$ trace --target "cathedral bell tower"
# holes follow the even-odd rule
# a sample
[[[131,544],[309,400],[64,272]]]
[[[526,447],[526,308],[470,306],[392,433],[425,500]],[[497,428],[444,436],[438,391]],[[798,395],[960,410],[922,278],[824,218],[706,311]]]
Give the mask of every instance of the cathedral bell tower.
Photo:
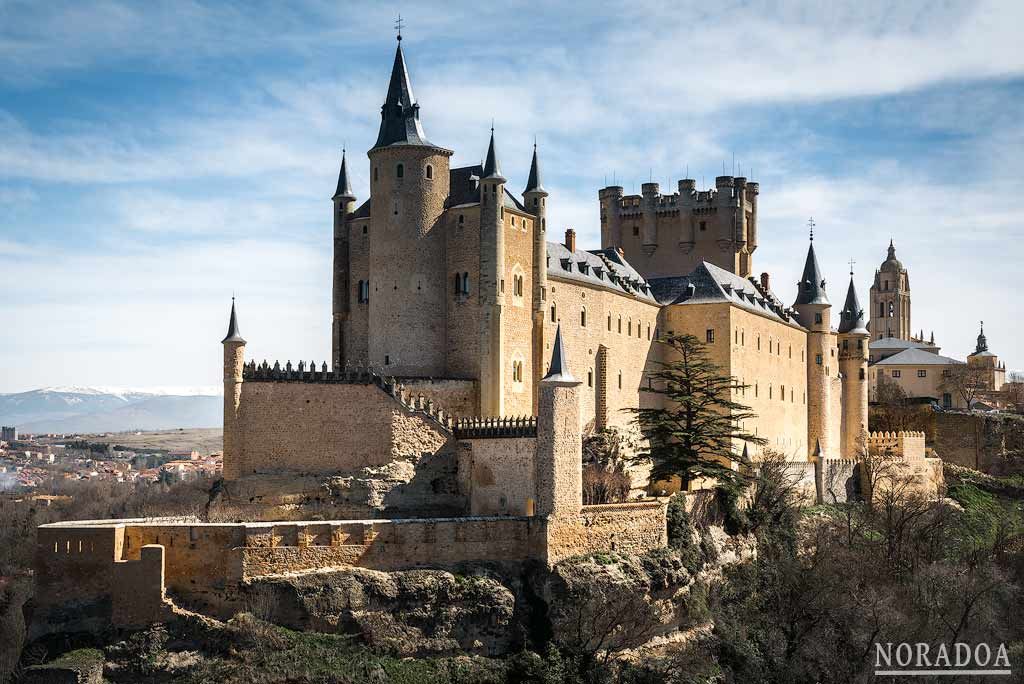
[[[882,263],[876,272],[874,281],[870,289],[870,334],[872,339],[895,338],[905,340],[912,340],[911,321],[911,303],[908,271],[896,257],[894,245],[891,239],[886,260]]]

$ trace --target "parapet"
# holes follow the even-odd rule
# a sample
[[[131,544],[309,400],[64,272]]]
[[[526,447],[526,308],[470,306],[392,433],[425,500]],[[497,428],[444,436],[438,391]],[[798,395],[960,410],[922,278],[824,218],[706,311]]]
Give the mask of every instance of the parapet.
[[[925,459],[925,446],[926,440],[925,433],[920,431],[912,431],[890,432],[870,432],[867,437],[867,445],[869,452],[889,452],[901,458],[908,460]]]
[[[456,439],[525,438],[537,438],[537,417],[523,417],[482,417],[464,418],[456,420],[454,424],[454,435]]]
[[[243,366],[243,382],[276,382],[321,383],[375,385],[411,412],[419,413],[431,419],[447,433],[451,434],[454,422],[453,416],[422,394],[411,391],[394,377],[383,375],[383,368],[375,368],[368,366],[347,367],[343,370],[329,370],[325,361],[318,370],[315,361],[311,361],[308,368],[302,360],[294,367],[289,359],[283,366],[276,360],[272,366],[265,361],[258,365],[254,360]]]

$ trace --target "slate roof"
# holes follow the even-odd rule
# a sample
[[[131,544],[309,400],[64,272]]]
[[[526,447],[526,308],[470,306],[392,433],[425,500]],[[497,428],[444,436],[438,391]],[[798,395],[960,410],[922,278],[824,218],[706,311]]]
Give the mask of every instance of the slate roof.
[[[366,199],[348,218],[351,220],[358,219],[369,218],[371,209],[371,199]]]
[[[846,298],[843,309],[840,313],[840,322],[838,328],[838,333],[857,333],[865,335],[869,334],[866,327],[867,323],[864,309],[860,306],[853,277],[851,272],[851,277]]]
[[[450,169],[450,187],[448,200],[446,206],[451,207],[468,204],[478,203],[480,199],[479,180],[484,177],[484,168],[480,164]],[[525,212],[525,208],[520,201],[511,194],[506,186],[504,196],[504,206],[510,208]]]
[[[341,198],[354,200],[355,198],[348,176],[345,152],[343,150],[343,157],[341,163],[336,191],[332,199],[336,199]]]
[[[548,276],[558,279],[569,280],[629,295],[652,304],[658,304],[648,284],[628,262],[614,249],[570,252],[566,246],[557,242],[547,242]]]
[[[771,318],[788,325],[799,328],[799,323],[781,305],[777,297],[769,291],[765,293],[753,282],[707,262],[702,261],[688,276],[657,279],[651,283],[653,288],[656,284],[659,300],[665,304],[682,305],[727,302],[746,310]],[[674,300],[668,301],[669,294],[677,294]]]
[[[556,335],[552,352],[552,356],[548,372],[542,379],[542,382],[555,383],[578,384],[576,380],[572,375],[567,364],[565,352],[559,324],[556,330]]]
[[[529,175],[526,187],[523,192],[524,195],[529,192],[541,192],[546,194],[546,190],[543,188],[539,166],[536,142],[533,147],[533,153]]]
[[[377,139],[374,148],[396,145],[419,145],[437,147],[426,139],[419,117],[419,106],[415,100],[402,49],[399,42],[396,52],[387,95],[381,110],[381,122]]]
[[[497,180],[503,182],[506,180],[502,175],[500,168],[500,164],[497,157],[495,142],[494,131],[492,126],[486,160],[483,169],[483,176],[484,178]]]
[[[244,344],[245,340],[241,337],[237,320],[234,297],[232,297],[232,304],[229,321],[229,327],[226,335],[222,342],[222,343],[231,342],[239,342]]]
[[[928,344],[914,341],[896,338],[881,338],[883,339],[872,340],[869,344],[869,349],[874,350],[909,349],[926,349],[933,346]]]
[[[919,348],[909,348],[899,353],[876,362],[874,366],[907,365],[915,366],[918,365],[962,365],[964,362],[952,358],[929,352]]]
[[[829,304],[824,285],[824,279],[821,274],[812,242],[810,243],[802,276],[798,286],[798,295],[793,305],[814,304]]]

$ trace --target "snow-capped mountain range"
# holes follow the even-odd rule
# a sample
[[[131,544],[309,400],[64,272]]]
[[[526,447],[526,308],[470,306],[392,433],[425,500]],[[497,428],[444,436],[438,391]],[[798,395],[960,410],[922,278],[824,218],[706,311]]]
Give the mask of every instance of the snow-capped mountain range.
[[[152,430],[178,428],[220,427],[222,423],[222,389],[215,387],[164,387],[144,388],[67,386],[46,388],[11,394],[0,394],[0,425],[14,425],[22,433],[59,432],[109,432],[131,430]]]

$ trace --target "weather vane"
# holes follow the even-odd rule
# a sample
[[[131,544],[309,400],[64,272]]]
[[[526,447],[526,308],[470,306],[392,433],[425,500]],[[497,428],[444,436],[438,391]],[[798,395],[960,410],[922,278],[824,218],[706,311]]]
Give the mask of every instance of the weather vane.
[[[401,32],[403,25],[403,20],[400,13],[399,13],[396,21],[395,22],[394,27],[397,32],[397,40],[400,41],[402,40]]]
[[[810,240],[813,241],[814,235],[814,228],[816,225],[814,221],[813,217],[810,217],[807,224],[809,228],[810,232]]]

